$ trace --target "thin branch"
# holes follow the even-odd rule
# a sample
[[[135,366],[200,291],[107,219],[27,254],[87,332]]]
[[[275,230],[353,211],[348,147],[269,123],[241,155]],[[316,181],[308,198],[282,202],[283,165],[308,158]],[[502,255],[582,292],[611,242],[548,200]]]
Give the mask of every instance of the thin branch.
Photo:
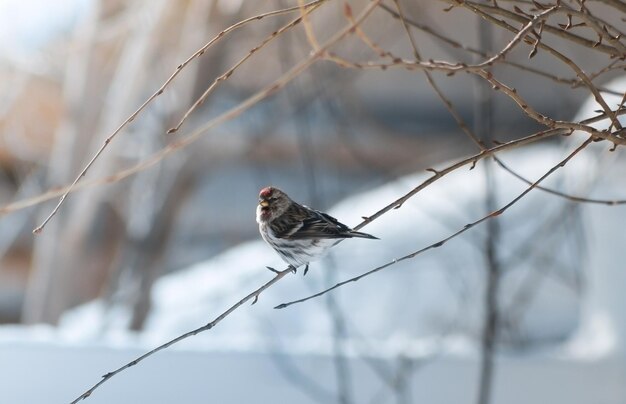
[[[553,48],[546,45],[538,39],[534,39],[534,43],[533,46],[538,47],[546,51],[570,67],[588,88],[591,92],[596,100],[611,119],[612,122],[616,129],[621,129],[621,125],[614,115],[610,112],[611,110],[608,106],[598,90],[592,83],[588,77],[579,66],[575,64],[572,60]],[[512,32],[516,32],[515,28],[503,21],[496,19],[490,15],[482,11],[480,5],[474,5],[470,2],[466,2],[462,5],[492,22]]]
[[[455,0],[440,0],[452,5],[464,7],[475,12],[474,10],[480,10],[484,14],[489,15],[490,19],[498,21],[508,25],[507,23],[502,20],[497,19],[490,14],[500,15],[515,21],[521,24],[525,24],[529,21],[529,17],[495,6],[492,6],[471,1],[458,2]],[[592,49],[607,54],[612,57],[618,54],[615,48],[604,44],[600,44],[557,27],[546,24],[543,30],[589,49]]]
[[[482,150],[486,148],[484,142],[479,139],[471,130],[462,117],[454,107],[449,99],[445,96],[428,71],[424,69],[424,73],[430,85],[441,100],[463,132]],[[587,198],[569,195],[565,193],[541,186],[537,186],[536,188],[551,194],[562,197],[571,201],[610,205],[626,204],[626,200],[607,200]],[[409,39],[416,60],[420,61],[421,59],[416,43],[408,27],[408,23],[404,14],[399,4],[398,0],[393,0],[397,10],[386,9],[397,16],[400,20]],[[510,168],[496,156],[494,154],[493,159],[503,169],[530,186],[533,182],[525,178]],[[362,40],[375,50],[377,50],[369,39],[361,32]],[[381,5],[382,9],[387,6]],[[616,59],[613,63],[617,62]]]
[[[106,138],[102,145],[75,179],[70,186],[67,192],[64,193],[57,204],[51,212],[41,224],[33,230],[33,234],[40,234],[46,225],[56,214],[73,188],[87,173],[91,167],[104,151],[119,132],[131,122],[156,98],[163,93],[166,88],[183,69],[193,60],[204,54],[205,51],[224,36],[234,30],[239,28],[248,23],[259,20],[269,16],[281,15],[286,13],[301,10],[300,6],[285,9],[273,11],[257,15],[241,21],[229,27],[221,32],[177,67],[168,79],[162,84],[160,88],[156,91],[112,133]],[[307,4],[311,6],[317,5],[327,0],[316,0]]]
[[[599,38],[606,38],[620,53],[620,58],[622,59],[626,58],[626,46],[619,41],[619,39],[613,36],[607,31],[605,23],[603,21],[604,29],[596,22],[596,17],[593,16],[587,8],[584,3],[584,1],[578,0],[577,1],[581,7],[581,12],[567,7],[569,13],[577,16],[582,20],[590,27],[595,31]]]
[[[616,70],[622,70],[626,69],[626,64],[619,64],[620,60],[616,59],[610,63],[606,66],[598,71],[593,73],[589,75],[590,80],[594,80],[604,74],[611,71]],[[614,95],[620,96],[624,93],[618,91],[612,90],[605,87],[597,86],[598,90]]]
[[[440,61],[431,61],[427,63],[421,63],[419,59],[414,62],[410,62],[394,56],[388,52],[384,55],[393,57],[394,62],[388,65],[380,64],[369,64],[369,66],[358,65],[339,57],[336,55],[326,55],[326,58],[339,64],[344,66],[367,67],[374,67],[400,65],[412,65],[431,70],[444,70],[449,72],[466,71],[473,71],[488,67],[502,59],[533,30],[535,26],[557,10],[556,6],[539,14],[530,20],[523,29],[516,33],[513,39],[507,43],[505,47],[496,54],[477,64],[469,65],[460,62],[456,63],[452,63]],[[403,25],[407,29],[402,17]]]
[[[550,118],[534,109],[518,94],[515,88],[509,87],[493,77],[493,74],[478,67],[480,65],[453,64],[438,61],[420,62],[396,58],[390,63],[353,63],[334,54],[325,54],[324,59],[334,62],[343,67],[360,69],[369,68],[376,68],[385,69],[391,67],[403,67],[409,70],[423,69],[447,71],[451,73],[459,71],[464,71],[481,76],[493,85],[494,90],[500,90],[515,102],[526,115],[539,123],[548,127],[582,131],[602,139],[607,140],[617,145],[626,145],[626,134],[617,120],[617,110],[610,109],[598,92],[597,88],[589,81],[589,87],[594,94],[598,94],[597,101],[602,104],[608,117],[612,120],[614,126],[620,128],[616,132],[600,131],[580,123],[557,120]]]
[[[292,272],[292,267],[287,268],[287,269],[280,271],[269,281],[236,303],[212,321],[203,326],[179,336],[165,343],[142,355],[115,370],[103,375],[101,380],[70,403],[75,404],[87,398],[99,387],[113,377],[126,369],[136,365],[140,362],[156,353],[169,347],[183,340],[196,335],[200,333],[211,329],[221,322],[225,318],[245,303],[254,298],[253,305],[257,301],[260,294],[288,274]]]
[[[75,192],[89,187],[115,183],[149,168],[156,164],[170,153],[179,148],[178,144],[172,144],[154,154],[149,158],[134,165],[111,175],[84,181],[74,186],[70,192]],[[454,165],[455,169],[468,164],[473,164],[482,159],[500,151],[516,148],[533,143],[544,138],[567,134],[569,131],[565,129],[548,129],[514,141],[501,144],[462,161],[459,166]],[[42,194],[8,204],[0,208],[0,216],[31,207],[60,196],[68,192],[70,185],[60,188],[54,188]],[[211,128],[231,118],[220,116],[189,136],[203,134]],[[608,117],[602,113],[591,118],[581,121],[580,124],[589,125],[603,120]],[[413,195],[409,195],[406,199],[396,201],[387,207],[389,211]],[[626,115],[626,107],[615,111],[617,116]],[[232,110],[224,114],[234,113]],[[437,172],[442,174],[445,169]]]
[[[498,54],[478,64],[468,65],[464,63],[451,63],[432,60],[428,62],[412,61],[405,60],[396,57],[392,63],[354,63],[333,54],[327,54],[326,59],[334,62],[343,67],[361,68],[382,68],[402,66],[408,69],[442,70],[452,74],[458,71],[464,71],[481,76],[492,84],[495,90],[500,90],[513,99],[527,116],[548,127],[567,127],[572,130],[580,130],[601,138],[611,141],[615,144],[626,145],[626,140],[620,136],[602,131],[598,131],[591,127],[569,122],[557,121],[542,114],[530,107],[528,103],[521,98],[515,89],[507,86],[495,79],[492,73],[483,69],[490,66],[514,47],[521,39],[527,36],[522,33],[527,33],[539,19],[533,17],[520,32],[504,22],[496,19],[476,8],[469,8],[474,12],[516,33],[515,38],[508,43]],[[585,83],[616,128],[621,131],[621,126],[614,112],[606,103],[598,90],[583,71],[573,61],[554,49],[544,44],[538,39],[529,39],[535,46],[545,50],[572,68],[583,82]],[[545,11],[555,12],[552,8]],[[468,7],[467,2],[462,3]]]
[[[235,71],[257,52],[266,45],[301,22],[303,17],[299,16],[287,24],[272,33],[268,36],[258,45],[248,51],[248,53],[239,60],[225,72],[216,78],[203,93],[185,113],[177,125],[169,129],[166,133],[171,134],[177,132],[193,112],[201,105],[205,102],[208,97],[217,87],[220,83],[230,78]],[[319,3],[312,6],[308,7],[302,11],[303,15],[307,15],[319,7],[322,3]]]
[[[575,202],[597,204],[605,205],[609,206],[620,205],[626,204],[626,200],[614,199],[599,199],[589,198],[572,195],[559,191],[549,188],[538,185],[536,188],[548,193],[561,197],[570,201]],[[512,175],[524,182],[528,184],[532,184],[532,182],[514,171],[505,164],[502,160],[498,158],[493,158],[499,166]]]
[[[564,159],[549,170],[536,181],[508,203],[499,209],[465,226],[451,235],[437,242],[399,258],[393,260],[357,276],[338,283],[333,286],[322,291],[304,298],[280,304],[274,309],[283,309],[292,305],[305,302],[312,299],[323,295],[346,284],[357,281],[405,260],[411,259],[431,249],[437,248],[442,246],[447,242],[479,224],[491,218],[496,217],[502,214],[526,195],[545,179],[557,170],[562,167],[577,154],[592,142],[593,137],[590,137]]]
[[[303,0],[298,0],[298,4],[301,8],[301,15],[307,39],[313,50],[314,51],[318,51],[320,46],[315,35],[311,24],[308,17],[308,14],[305,9],[305,5]]]
[[[626,139],[616,133],[601,132],[591,127],[575,123],[554,120],[536,111],[518,94],[516,89],[507,86],[494,78],[491,72],[484,70],[511,50],[533,27],[536,23],[543,20],[534,16],[522,30],[518,31],[504,22],[497,20],[507,28],[517,34],[502,50],[492,57],[478,64],[468,65],[464,63],[452,63],[437,61],[422,62],[418,60],[412,61],[404,60],[398,57],[394,57],[392,63],[355,63],[330,53],[325,54],[325,59],[336,63],[341,66],[360,69],[367,68],[382,68],[402,66],[408,69],[443,70],[452,74],[458,71],[465,71],[480,76],[491,83],[495,90],[500,90],[515,102],[527,116],[548,127],[553,128],[557,127],[583,131],[603,139],[611,141],[615,144],[626,145]],[[606,103],[596,87],[591,82],[584,72],[571,60],[552,48],[543,44],[539,39],[529,39],[535,47],[540,47],[570,66],[587,86],[610,119],[614,127],[621,133],[622,128],[614,112]],[[475,8],[470,9],[492,21],[492,17]],[[541,16],[545,13],[555,11],[554,6],[537,16]]]
[[[419,23],[404,16],[404,21],[409,25],[430,35],[455,48],[464,50],[472,54],[481,56],[484,58],[490,58],[488,54],[482,51],[463,44],[443,35],[429,27]],[[568,85],[574,88],[578,88],[582,83],[581,79],[571,78],[563,78],[541,70],[514,62],[506,60],[499,60],[499,62],[510,66],[551,80],[557,83]],[[381,4],[381,8],[386,11],[395,18],[400,19],[400,14],[386,5]],[[621,93],[601,86],[596,86],[600,91],[616,95],[621,95]],[[595,79],[595,74],[590,76]],[[618,62],[616,59],[613,63]]]
[[[106,179],[97,180],[93,183],[112,182],[119,180],[149,167],[155,164],[167,154],[177,147],[177,144],[173,144],[163,151],[159,155],[139,164],[131,169],[124,170],[115,175],[104,178]],[[11,211],[26,207],[58,195],[60,191],[50,191],[45,194],[26,201],[17,202],[0,209],[0,214],[5,214]],[[598,132],[594,134],[611,141],[616,141],[617,143],[624,144],[622,140],[609,135],[604,135]],[[212,121],[202,129],[204,131],[224,121],[223,117],[219,117],[214,121]],[[62,198],[78,187],[75,182],[67,188],[63,188]],[[422,63],[424,68],[431,68],[442,67],[427,63]],[[237,115],[242,111],[238,111],[230,114],[230,118]],[[397,63],[412,64],[409,62],[401,61]],[[316,4],[319,2],[313,2],[312,4]],[[216,38],[220,37],[219,33]],[[586,128],[582,130],[588,130]],[[196,137],[194,133],[193,137]]]

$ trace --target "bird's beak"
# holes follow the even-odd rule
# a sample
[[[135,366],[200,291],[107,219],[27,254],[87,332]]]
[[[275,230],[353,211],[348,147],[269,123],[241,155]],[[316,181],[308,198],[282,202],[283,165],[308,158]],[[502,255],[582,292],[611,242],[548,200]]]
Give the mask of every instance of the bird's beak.
[[[260,206],[263,207],[267,207],[269,206],[269,202],[266,200],[261,200],[259,203]]]

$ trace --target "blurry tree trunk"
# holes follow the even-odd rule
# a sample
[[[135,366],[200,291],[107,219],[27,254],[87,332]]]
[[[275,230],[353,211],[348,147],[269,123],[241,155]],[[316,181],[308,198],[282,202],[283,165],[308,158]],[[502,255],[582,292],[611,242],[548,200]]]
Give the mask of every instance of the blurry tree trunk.
[[[484,301],[483,330],[481,341],[481,355],[479,388],[477,404],[490,404],[492,385],[494,375],[494,358],[498,332],[498,295],[500,280],[500,268],[497,251],[500,238],[499,222],[497,217],[486,222],[487,232],[485,246],[486,281]],[[475,84],[476,96],[475,115],[475,132],[483,141],[487,147],[492,147],[493,143],[494,123],[492,93],[483,81],[476,79]],[[486,213],[493,212],[498,208],[497,195],[497,187],[493,170],[494,164],[493,159],[487,159],[484,163],[484,170],[487,192],[485,203]],[[491,25],[478,20],[479,42],[482,48],[491,53],[493,47]]]
[[[109,223],[100,221],[104,205],[111,200],[110,191],[105,187],[99,187],[80,194],[72,195],[73,203],[65,206],[63,233],[58,232],[60,220],[53,220],[55,228],[47,228],[42,237],[51,237],[56,233],[56,241],[60,247],[55,250],[63,255],[54,257],[51,251],[45,259],[37,260],[35,272],[48,274],[47,285],[49,292],[43,296],[43,301],[27,305],[29,314],[27,321],[56,323],[61,315],[66,309],[96,296],[100,289],[104,271],[108,266],[100,257],[89,254],[93,247],[92,243],[101,243],[106,250],[106,243],[117,243],[123,235],[119,232],[109,233],[104,231]],[[78,132],[83,136],[90,133],[94,133],[87,148],[78,151],[82,165],[91,152],[98,148],[111,131],[129,114],[143,95],[142,85],[147,78],[154,44],[152,36],[160,18],[163,13],[163,1],[150,3],[151,10],[138,8],[130,11],[137,13],[148,13],[147,23],[134,25],[136,30],[125,43],[105,100],[105,106],[97,124],[87,123],[79,128]],[[123,135],[114,141],[91,171],[91,175],[99,177],[111,171],[124,148],[122,143],[126,143]],[[100,109],[99,103],[82,103],[82,105]],[[85,99],[95,98],[96,93],[86,95]],[[104,233],[108,237],[97,237]],[[91,77],[92,81],[99,77]]]
[[[71,175],[75,172],[76,162],[82,160],[72,151],[81,150],[76,144],[85,142],[89,137],[79,136],[83,132],[86,122],[85,117],[86,113],[84,100],[90,96],[88,82],[90,78],[89,71],[94,40],[99,24],[100,9],[98,1],[94,1],[87,17],[78,25],[74,35],[74,46],[69,55],[64,80],[64,98],[69,110],[55,137],[55,142],[48,164],[47,188],[70,182]],[[63,263],[74,252],[64,247],[62,230],[67,219],[67,212],[63,211],[50,223],[45,233],[35,239],[33,258],[33,266],[26,294],[22,315],[24,323],[53,322],[56,318],[53,314],[55,305],[52,301],[55,285],[68,283],[66,267]],[[45,204],[40,210],[40,221],[48,214],[50,206]]]
[[[51,186],[69,183],[85,164],[88,158],[126,117],[132,113],[163,81],[175,69],[176,65],[206,40],[206,22],[208,10],[215,1],[192,0],[183,2],[158,1],[127,1],[120,12],[130,21],[128,28],[131,32],[116,39],[108,48],[94,39],[103,23],[97,7],[85,25],[90,29],[89,36],[79,29],[76,35],[91,57],[77,51],[74,63],[67,64],[66,95],[71,111],[57,138],[49,180]],[[135,244],[145,246],[146,242],[163,236],[149,234],[154,221],[164,220],[159,214],[169,214],[158,209],[164,202],[174,181],[160,178],[164,170],[153,169],[132,179],[132,183],[120,182],[112,193],[110,186],[102,186],[69,196],[68,201],[37,239],[34,264],[23,316],[27,323],[41,322],[56,323],[63,312],[69,308],[94,298],[102,292],[106,279],[112,279],[110,272],[129,267],[130,263],[119,260],[129,256],[121,253],[129,221],[141,215],[146,224],[132,236]],[[120,161],[137,162],[163,146],[169,118],[185,108],[194,88],[196,65],[189,67],[176,81],[176,102],[161,98],[150,107],[143,116],[118,135],[89,172],[89,177],[100,177],[116,171]],[[126,196],[133,192],[143,192],[143,203],[133,209]],[[147,281],[140,282],[147,293],[155,276],[147,270]],[[171,64],[154,66],[161,60],[168,60]],[[168,176],[175,178],[175,169]],[[93,251],[105,251],[95,256]],[[146,295],[136,301],[146,301]],[[42,212],[49,213],[49,205]]]
[[[141,330],[151,307],[151,292],[154,282],[164,271],[164,258],[169,240],[169,236],[172,232],[175,220],[182,205],[181,201],[185,200],[193,188],[194,177],[191,170],[184,169],[179,171],[179,175],[175,177],[172,185],[168,190],[165,201],[155,213],[156,219],[151,222],[151,226],[147,234],[138,239],[129,239],[125,246],[133,257],[129,260],[124,260],[129,264],[131,269],[139,280],[136,284],[137,288],[134,301],[131,303],[132,315],[129,326],[132,330]],[[128,232],[129,238],[133,234]]]
[[[131,242],[129,246],[132,259],[123,264],[132,272],[132,276],[138,279],[130,306],[132,313],[129,328],[133,330],[141,330],[151,307],[151,291],[153,283],[165,271],[163,259],[176,216],[182,203],[189,194],[193,180],[193,169],[188,169],[193,165],[179,159],[175,163],[177,167],[159,171],[160,188],[151,190],[153,212],[147,213],[151,216],[147,221],[148,227],[138,231],[132,224],[132,218],[146,214],[146,203],[130,203],[128,210],[130,216],[126,226],[125,233]],[[209,20],[216,0],[190,0],[180,26],[180,46],[173,49],[168,59],[177,61],[186,59],[200,44],[206,41]],[[192,98],[199,69],[197,63],[188,68],[185,75],[178,80],[176,89],[180,100],[187,101],[182,105],[177,105],[165,113],[176,120],[177,114]],[[144,200],[142,188],[146,186],[134,180],[130,190]]]

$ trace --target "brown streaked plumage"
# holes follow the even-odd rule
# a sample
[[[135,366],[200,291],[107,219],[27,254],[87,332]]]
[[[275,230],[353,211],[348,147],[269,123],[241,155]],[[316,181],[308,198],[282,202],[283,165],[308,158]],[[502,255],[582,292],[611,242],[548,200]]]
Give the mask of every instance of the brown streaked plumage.
[[[291,200],[287,194],[275,187],[266,187],[261,190],[259,196],[259,205],[257,206],[256,217],[262,237],[295,271],[300,265],[305,265],[304,275],[308,270],[309,262],[323,257],[331,247],[335,245],[339,240],[347,238],[361,238],[378,239],[369,234],[353,230],[328,214],[301,205]]]

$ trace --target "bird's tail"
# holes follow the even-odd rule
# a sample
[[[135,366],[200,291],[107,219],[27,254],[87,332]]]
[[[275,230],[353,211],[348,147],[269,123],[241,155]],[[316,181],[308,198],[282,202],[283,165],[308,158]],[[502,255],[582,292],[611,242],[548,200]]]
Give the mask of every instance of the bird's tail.
[[[372,239],[376,239],[378,240],[379,238],[369,234],[362,232],[354,231],[354,230],[349,233],[351,237],[363,238]]]

